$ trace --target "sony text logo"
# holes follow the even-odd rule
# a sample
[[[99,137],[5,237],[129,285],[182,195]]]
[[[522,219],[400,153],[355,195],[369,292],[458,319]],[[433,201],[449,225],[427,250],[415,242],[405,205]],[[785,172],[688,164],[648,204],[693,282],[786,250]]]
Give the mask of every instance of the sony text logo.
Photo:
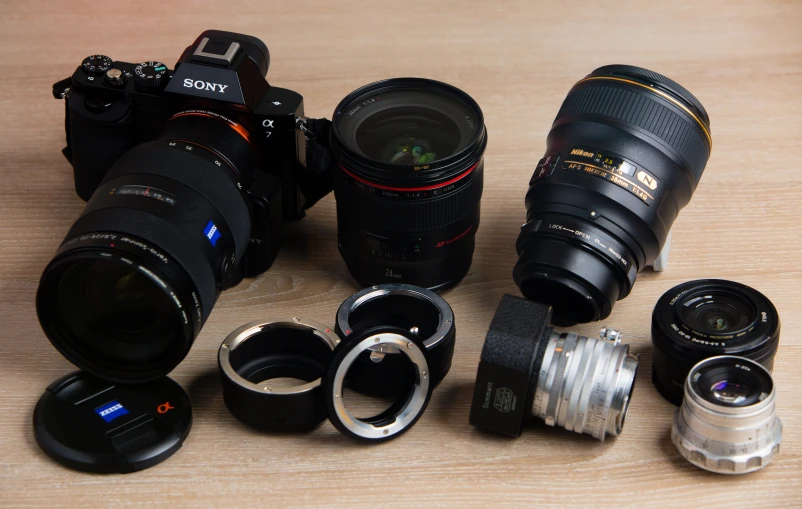
[[[187,88],[194,88],[200,90],[204,90],[216,92],[220,93],[224,93],[225,89],[228,88],[228,85],[222,85],[222,84],[206,82],[201,80],[194,80],[191,78],[186,78],[183,82],[183,86]]]

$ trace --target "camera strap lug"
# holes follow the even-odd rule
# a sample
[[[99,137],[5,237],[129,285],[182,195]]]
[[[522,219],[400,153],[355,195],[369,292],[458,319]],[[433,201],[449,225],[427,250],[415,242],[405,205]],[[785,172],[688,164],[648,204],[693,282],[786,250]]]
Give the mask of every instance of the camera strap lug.
[[[65,99],[69,94],[70,88],[72,83],[72,79],[73,78],[69,77],[59,81],[53,85],[52,92],[55,99]]]

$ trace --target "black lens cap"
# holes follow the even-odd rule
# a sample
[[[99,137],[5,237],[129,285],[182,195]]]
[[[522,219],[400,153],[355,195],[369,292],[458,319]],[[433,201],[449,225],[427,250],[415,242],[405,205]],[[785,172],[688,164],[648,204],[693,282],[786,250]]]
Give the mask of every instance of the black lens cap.
[[[100,473],[126,473],[146,469],[167,459],[179,449],[189,433],[192,422],[192,410],[188,396],[178,383],[166,377],[142,384],[117,384],[100,379],[81,371],[76,371],[58,380],[49,386],[36,405],[33,417],[35,438],[40,447],[54,460],[67,467],[82,471]]]

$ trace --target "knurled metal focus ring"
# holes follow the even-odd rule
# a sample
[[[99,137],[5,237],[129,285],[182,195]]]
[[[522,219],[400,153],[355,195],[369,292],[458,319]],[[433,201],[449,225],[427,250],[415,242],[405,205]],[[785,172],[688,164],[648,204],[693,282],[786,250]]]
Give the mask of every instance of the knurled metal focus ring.
[[[423,414],[430,400],[434,387],[429,372],[426,349],[422,340],[397,327],[380,327],[363,330],[353,334],[338,345],[334,352],[334,356],[323,380],[323,390],[324,404],[330,421],[341,433],[356,439],[375,442],[391,439],[405,432],[412,427]],[[373,417],[362,419],[355,417],[346,406],[343,395],[347,373],[359,356],[373,346],[391,346],[403,354],[410,362],[410,367],[413,375],[405,379],[410,383],[388,409]]]
[[[450,370],[455,345],[456,333],[454,313],[446,301],[434,292],[417,286],[398,284],[384,284],[366,288],[354,294],[344,301],[337,312],[335,331],[341,339],[346,339],[357,330],[381,325],[401,327],[409,331],[413,328],[419,329],[410,333],[417,336],[425,346],[431,381],[434,386],[440,383]],[[404,379],[403,367],[406,363],[393,352],[385,352],[379,362],[376,355],[378,346],[360,356],[355,362],[348,377],[348,387],[364,394],[391,396],[397,394],[407,383]]]
[[[222,343],[218,353],[218,362],[222,380],[224,401],[229,411],[238,419],[244,423],[264,431],[289,432],[309,431],[319,425],[326,418],[321,389],[321,379],[333,356],[333,350],[340,340],[330,328],[310,321],[303,321],[298,318],[287,318],[269,322],[261,321],[251,322],[233,331]],[[278,378],[294,378],[307,382],[300,385],[289,387],[276,385],[272,380]]]

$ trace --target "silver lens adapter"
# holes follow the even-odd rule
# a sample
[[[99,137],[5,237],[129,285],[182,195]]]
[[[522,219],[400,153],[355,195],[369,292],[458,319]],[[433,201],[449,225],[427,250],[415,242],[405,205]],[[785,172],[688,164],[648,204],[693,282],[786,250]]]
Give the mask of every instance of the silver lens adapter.
[[[701,361],[692,368],[685,382],[683,403],[676,411],[671,432],[672,441],[683,457],[696,466],[713,472],[725,474],[737,474],[748,473],[762,468],[769,464],[779,451],[782,435],[782,423],[775,413],[775,387],[769,371],[755,361],[735,356],[718,356]]]
[[[267,431],[298,432],[311,430],[325,420],[326,413],[321,392],[321,379],[333,357],[333,351],[339,340],[330,328],[310,321],[303,321],[297,317],[268,322],[255,321],[242,326],[231,333],[222,343],[218,353],[218,360],[223,386],[224,402],[231,413],[242,422],[256,428]],[[307,382],[297,386],[281,387],[273,381],[278,378],[293,378]]]
[[[382,441],[397,437],[413,426],[425,411],[431,397],[434,385],[431,381],[425,346],[422,340],[403,328],[388,326],[379,326],[353,333],[335,348],[334,356],[324,379],[323,388],[324,402],[329,419],[340,432],[353,438],[368,441]],[[394,351],[408,359],[409,375],[404,377],[409,383],[387,410],[373,417],[362,419],[355,417],[344,403],[343,393],[348,372],[363,352],[375,351],[377,347]]]

